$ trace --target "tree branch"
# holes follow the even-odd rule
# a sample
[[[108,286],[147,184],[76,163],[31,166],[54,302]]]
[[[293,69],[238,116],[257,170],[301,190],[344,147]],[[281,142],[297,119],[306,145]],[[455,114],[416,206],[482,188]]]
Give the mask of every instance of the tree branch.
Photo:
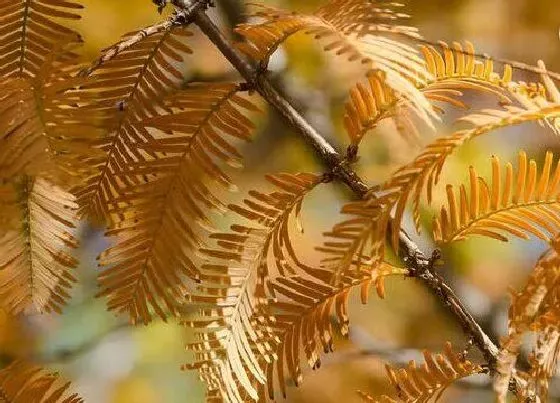
[[[477,346],[486,346],[481,351],[492,369],[494,369],[495,361],[499,351],[497,347],[472,316],[461,302],[459,298],[451,288],[447,285],[442,277],[434,269],[434,264],[440,257],[439,251],[434,251],[431,258],[415,269],[417,277],[423,280],[453,314],[457,317],[465,333],[469,335]],[[413,266],[417,264],[417,260],[413,259],[409,264]],[[405,262],[409,259],[405,257]]]
[[[287,121],[298,133],[315,151],[336,178],[347,185],[358,197],[363,198],[368,195],[368,187],[364,182],[351,168],[347,162],[335,148],[324,139],[280,93],[268,78],[263,74],[240,52],[236,48],[210,19],[205,12],[205,7],[198,7],[192,14],[192,20],[229,61],[247,82],[261,94]],[[415,276],[420,279],[454,316],[461,325],[467,335],[477,346],[483,354],[491,369],[495,368],[498,347],[486,334],[453,291],[434,270],[433,265],[436,255],[428,258],[402,229],[400,235],[400,245],[404,258],[405,264],[412,269]],[[208,5],[206,1],[188,0],[173,0],[173,4],[181,10],[191,10],[198,4]]]
[[[168,19],[154,25],[149,26],[139,31],[135,34],[102,51],[101,56],[95,60],[88,66],[81,70],[77,75],[81,77],[86,77],[90,75],[101,66],[141,41],[147,37],[155,35],[161,32],[167,31],[176,26],[188,24],[191,22],[191,14],[199,8],[205,8],[204,2],[200,2],[187,9],[177,9]]]

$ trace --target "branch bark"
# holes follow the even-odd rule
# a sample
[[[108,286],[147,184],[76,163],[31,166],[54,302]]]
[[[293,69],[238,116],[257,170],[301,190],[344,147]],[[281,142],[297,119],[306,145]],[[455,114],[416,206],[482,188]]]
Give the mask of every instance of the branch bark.
[[[269,79],[240,52],[236,48],[210,19],[206,13],[206,7],[197,7],[192,14],[192,20],[209,39],[221,52],[248,83],[251,87],[257,90],[287,121],[297,132],[315,151],[336,178],[347,185],[359,198],[365,198],[368,192],[368,187],[362,179],[355,173],[342,155],[316,131],[294,107],[284,98]],[[494,369],[499,347],[487,335],[454,292],[434,270],[433,265],[436,255],[428,258],[411,239],[403,229],[399,234],[400,244],[405,263],[414,273],[455,317],[468,337],[473,341],[485,357],[491,369]],[[173,0],[173,4],[181,10],[192,10],[196,4],[208,5],[207,1],[195,0]]]
[[[168,19],[156,24],[147,27],[108,48],[103,50],[101,56],[95,60],[88,66],[79,71],[78,76],[83,77],[89,77],[94,71],[120,54],[146,38],[171,29],[175,26],[189,24],[191,21],[191,16],[197,9],[206,7],[205,2],[196,2],[190,7],[177,9]]]
[[[176,13],[169,19],[143,29],[136,34],[104,50],[101,56],[98,58],[87,67],[81,70],[77,75],[81,77],[88,77],[97,69],[102,65],[103,65],[145,38],[170,29],[170,28],[178,23],[178,14]]]

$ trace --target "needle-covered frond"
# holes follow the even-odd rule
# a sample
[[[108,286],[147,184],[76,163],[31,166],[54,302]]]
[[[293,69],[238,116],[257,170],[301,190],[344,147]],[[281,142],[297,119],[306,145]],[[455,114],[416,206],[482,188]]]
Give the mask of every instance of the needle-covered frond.
[[[186,366],[190,369],[198,369],[201,378],[207,382],[208,396],[232,402],[255,400],[263,396],[266,383],[265,365],[274,361],[272,348],[276,342],[267,324],[269,317],[267,306],[266,279],[272,274],[293,274],[297,266],[302,265],[294,253],[289,231],[294,221],[298,224],[303,201],[307,194],[322,182],[322,176],[311,174],[278,174],[267,176],[267,180],[276,186],[277,190],[267,193],[252,191],[242,206],[229,207],[252,223],[246,225],[234,224],[229,233],[216,233],[211,236],[217,243],[217,248],[200,251],[209,259],[200,269],[198,289],[190,295],[190,301],[199,307],[198,313],[188,320],[187,324],[195,328],[198,341],[189,346],[195,354],[196,363]]]
[[[325,253],[324,265],[333,275],[331,283],[336,284],[345,273],[354,271],[364,264],[374,268],[384,257],[385,239],[390,225],[393,250],[398,251],[401,225],[408,202],[412,197],[415,222],[419,229],[419,204],[425,188],[429,204],[432,200],[433,189],[438,184],[440,175],[447,159],[458,147],[475,138],[502,128],[527,122],[534,122],[546,119],[555,119],[560,116],[560,106],[547,103],[542,109],[530,110],[515,106],[511,106],[498,110],[485,110],[465,117],[460,120],[468,122],[470,127],[459,130],[449,136],[438,139],[426,147],[423,152],[410,163],[398,169],[387,182],[375,189],[363,200],[346,204],[342,211],[351,216],[333,227],[333,230],[325,234],[329,238],[319,250]]]
[[[148,26],[143,29],[126,34],[116,43],[103,49],[97,59],[87,66],[81,69],[78,74],[79,76],[84,77],[90,76],[94,71],[100,68],[100,66],[116,57],[120,54],[144,39],[158,34],[162,32],[168,31],[174,26],[182,25],[182,20],[176,12],[167,19],[156,24]]]
[[[428,204],[432,201],[433,189],[437,185],[446,160],[457,149],[467,142],[480,136],[491,133],[499,129],[530,122],[544,122],[556,132],[556,127],[560,114],[560,106],[556,102],[556,86],[548,76],[543,74],[547,94],[542,86],[534,86],[510,81],[507,67],[501,78],[488,67],[485,68],[490,78],[487,82],[480,82],[478,89],[487,84],[490,89],[495,80],[495,91],[503,86],[507,89],[507,93],[518,102],[499,109],[486,109],[463,117],[459,121],[468,124],[467,128],[457,130],[451,135],[439,138],[430,144],[410,163],[400,168],[367,200],[349,204],[349,208],[357,212],[361,226],[351,218],[348,223],[353,232],[351,236],[356,242],[347,243],[337,247],[337,252],[341,258],[338,271],[349,269],[352,258],[368,238],[372,244],[381,245],[387,232],[386,223],[390,222],[393,248],[398,251],[399,234],[404,214],[410,200],[412,200],[414,221],[419,230],[419,208],[422,195],[425,188]],[[373,79],[369,95],[365,94],[368,88],[356,89],[352,95],[354,107],[353,117],[346,119],[346,124],[354,140],[358,141],[370,124],[375,124],[375,119],[390,116],[390,100],[400,102],[387,87],[380,89],[379,80]],[[462,91],[472,86],[477,75],[487,73],[474,73],[474,78],[463,77],[466,81],[462,82],[458,77],[460,67],[455,67],[455,74],[449,68],[449,76],[443,75],[448,66],[466,66],[466,59],[460,57],[458,53],[454,62],[450,61],[451,53],[447,57],[447,62],[435,62],[435,68],[441,82],[436,78],[431,82],[437,87],[441,85],[445,90],[445,83],[448,78],[450,86]],[[368,121],[368,114],[373,111],[374,121]],[[373,236],[375,227],[381,238],[377,239]],[[374,98],[375,102],[368,106],[366,100]],[[379,105],[385,105],[378,110],[374,109]],[[342,238],[346,240],[347,234],[342,234]],[[393,210],[394,216],[387,217]],[[369,217],[364,220],[363,215]]]
[[[398,402],[411,403],[437,402],[446,389],[455,381],[483,372],[482,367],[468,360],[453,350],[451,343],[447,342],[442,354],[434,354],[428,351],[423,351],[425,362],[419,367],[415,361],[411,361],[406,368],[397,369],[386,365],[389,380],[396,392]],[[391,397],[384,396],[376,400],[370,396],[362,394],[365,402],[395,402]]]
[[[560,356],[560,298],[558,288],[552,297],[544,303],[546,307],[542,313],[532,326],[532,330],[537,333],[537,339],[534,349],[529,358],[531,364],[531,368],[529,372],[530,380],[525,396],[536,396],[543,402],[548,401],[549,383],[551,378],[555,376],[558,372],[558,363]]]
[[[21,79],[5,79],[0,82],[0,122],[1,128],[0,147],[0,176],[4,179],[8,179],[23,173],[32,174],[39,170],[45,160],[46,154],[44,150],[49,147],[47,140],[43,135],[42,125],[37,114],[33,88],[27,80]]]
[[[268,288],[273,299],[267,307],[274,319],[270,325],[279,341],[275,354],[277,361],[267,365],[267,378],[269,398],[274,399],[274,371],[276,373],[282,393],[286,397],[286,371],[297,387],[302,381],[302,373],[300,362],[303,354],[311,368],[316,369],[321,366],[321,352],[326,353],[333,351],[333,340],[337,332],[346,337],[349,331],[348,300],[352,289],[360,288],[362,303],[367,304],[371,286],[375,287],[379,297],[384,298],[385,294],[384,281],[386,277],[396,275],[406,275],[409,271],[382,262],[375,270],[368,269],[362,274],[344,277],[343,286],[335,287],[315,278],[297,275],[276,277],[268,282]],[[333,323],[332,316],[336,318],[336,324]]]
[[[8,208],[3,208],[0,214],[3,218],[10,214],[15,214],[11,219],[11,228],[2,231],[0,242],[0,307],[14,314],[25,312],[59,312],[69,297],[68,293],[74,281],[71,271],[77,264],[77,260],[69,254],[69,249],[78,247],[75,236],[76,214],[77,207],[74,197],[43,178],[24,177],[2,187],[6,190],[1,194],[8,197],[2,199],[3,203],[9,204]]]
[[[416,84],[418,88],[433,105],[435,110],[441,110],[440,103],[466,109],[468,105],[460,99],[466,90],[489,95],[496,96],[501,104],[509,104],[511,92],[515,98],[528,99],[524,86],[512,81],[512,67],[506,64],[501,75],[494,71],[493,64],[490,59],[482,61],[475,58],[473,45],[469,42],[465,42],[465,48],[455,41],[450,48],[445,42],[440,42],[442,48],[441,52],[430,46],[422,46],[421,50],[429,73],[429,78]],[[420,110],[416,110],[414,104],[408,103],[406,98],[385,83],[385,78],[379,73],[369,73],[367,85],[359,83],[350,91],[350,98],[347,104],[344,122],[352,144],[357,146],[367,131],[372,129],[382,120],[388,117],[395,117],[398,124],[400,134],[410,141],[417,141],[419,136],[414,120],[415,116],[423,120],[427,127],[433,126],[432,119]]]
[[[39,72],[32,78],[10,78],[0,79],[0,179],[10,179],[21,174],[34,175],[40,172],[43,177],[47,175],[58,183],[68,186],[73,182],[80,181],[89,168],[84,162],[69,156],[77,151],[84,155],[92,154],[90,150],[84,147],[84,141],[104,136],[105,132],[103,116],[90,108],[91,98],[75,88],[86,81],[71,77],[72,65],[62,62],[66,42],[61,42],[45,60]],[[72,141],[71,147],[67,143],[68,139]]]
[[[397,3],[382,0],[378,1],[358,0],[334,0],[310,15],[298,14],[259,4],[252,4],[255,8],[255,16],[263,20],[256,24],[242,24],[236,29],[247,41],[239,45],[240,49],[249,56],[263,65],[267,65],[270,57],[287,38],[299,31],[312,36],[323,43],[325,51],[332,52],[350,61],[360,63],[367,71],[376,70],[385,72],[384,82],[396,91],[426,117],[432,113],[430,105],[423,95],[416,89],[415,84],[424,83],[429,76],[422,61],[415,48],[383,34],[400,34],[403,38],[407,36],[418,37],[416,29],[406,26],[396,25],[396,21],[407,16],[395,10]]]
[[[211,184],[216,183],[227,189],[234,185],[220,164],[226,163],[233,166],[240,166],[241,156],[234,144],[235,140],[249,141],[254,127],[247,114],[258,110],[249,100],[239,95],[238,85],[231,83],[217,84],[194,84],[167,99],[164,107],[173,109],[173,113],[165,113],[129,125],[130,130],[140,134],[144,140],[130,151],[146,156],[139,160],[128,163],[125,170],[115,173],[115,180],[120,184],[117,195],[107,199],[111,207],[108,212],[115,217],[107,233],[116,243],[100,256],[100,266],[108,268],[99,277],[102,295],[109,296],[108,309],[129,314],[133,322],[148,322],[152,315],[150,309],[165,320],[166,311],[175,314],[184,294],[187,279],[198,279],[199,275],[191,256],[201,247],[200,229],[211,227],[207,211],[211,209],[225,210]]]
[[[367,84],[358,83],[350,92],[350,98],[345,106],[344,124],[352,145],[357,146],[368,131],[376,127],[379,122],[384,119],[395,114],[399,98],[393,89],[385,83],[384,75],[380,72],[370,72],[367,76]]]
[[[546,349],[555,343],[546,341],[550,336],[554,336],[555,330],[545,318],[555,313],[549,310],[558,293],[558,281],[560,277],[560,257],[553,247],[540,258],[528,279],[527,283],[520,291],[512,293],[512,302],[509,310],[508,333],[501,341],[497,362],[497,374],[494,380],[494,389],[500,402],[506,400],[509,388],[510,379],[515,369],[515,365],[526,333],[530,331],[538,331],[537,349],[546,350],[547,354],[535,355],[531,360],[532,365],[536,384],[531,383],[527,386],[540,389],[540,393],[546,393],[548,389],[548,379],[553,371],[549,366],[550,362],[548,360],[552,353]]]
[[[451,185],[447,185],[447,207],[442,207],[440,216],[434,220],[434,237],[438,242],[447,243],[465,239],[475,235],[493,238],[503,241],[508,241],[506,234],[525,239],[532,235],[549,242],[553,241],[560,228],[560,190],[558,186],[560,179],[560,162],[553,166],[553,153],[547,152],[543,166],[540,172],[534,159],[529,161],[524,151],[519,152],[517,171],[510,162],[502,170],[498,157],[492,157],[492,180],[490,184],[476,174],[476,170],[471,166],[469,170],[469,186],[461,185],[457,195]]]
[[[62,0],[0,0],[0,77],[5,78],[11,77],[26,78],[33,78],[40,74],[44,63],[61,41],[69,37],[79,38],[78,33],[60,24],[65,20],[75,20],[81,18],[76,12],[84,7],[77,2]]]
[[[361,201],[347,203],[342,209],[342,213],[351,217],[337,224],[328,232],[323,235],[327,238],[322,246],[316,249],[323,253],[322,267],[328,276],[323,280],[333,285],[339,285],[346,275],[354,276],[366,269],[374,271],[383,261],[385,256],[385,244],[386,230],[390,216],[390,208],[394,198],[394,194],[388,194],[377,197],[371,194]]]
[[[395,24],[396,20],[408,18],[405,14],[396,12],[396,3],[383,0],[376,1],[360,0],[335,0],[318,9],[315,13],[308,15],[299,14],[258,3],[250,3],[254,10],[253,16],[263,20],[257,24],[241,24],[235,30],[244,37],[247,42],[238,45],[243,51],[257,61],[267,64],[270,57],[289,37],[301,31],[307,34],[314,35],[318,39],[327,38],[331,43],[326,50],[336,50],[338,54],[347,54],[349,58],[363,60],[364,57],[344,36],[363,37],[385,33],[395,33],[419,38],[418,30],[413,27]],[[389,52],[401,48],[396,54],[400,56],[407,50],[414,50],[385,37]],[[337,44],[336,40],[342,41]]]
[[[427,80],[426,87],[421,88],[428,98],[448,103],[463,108],[468,108],[467,104],[458,99],[467,90],[474,91],[479,94],[487,93],[496,97],[501,105],[505,105],[517,102],[523,109],[536,111],[560,104],[560,93],[555,84],[546,71],[546,67],[541,60],[538,66],[545,72],[541,74],[542,83],[529,83],[513,80],[513,67],[509,64],[503,64],[501,72],[496,71],[491,57],[480,57],[476,55],[473,44],[465,40],[464,45],[454,41],[451,45],[440,41],[441,52],[437,50],[432,46],[422,46],[422,52],[431,78]],[[550,126],[557,132],[556,124]]]
[[[50,373],[39,366],[22,361],[15,361],[6,367],[0,370],[0,401],[8,403],[83,403],[82,398],[76,393],[70,393],[71,386],[69,382],[65,382],[55,373]]]
[[[411,18],[407,14],[400,12],[403,7],[403,4],[386,0],[330,0],[328,3],[317,10],[316,15],[328,21],[339,30],[347,34],[355,34],[359,36],[363,36],[376,33],[393,33],[413,37],[415,38],[419,36],[417,29],[411,26],[401,25],[395,22]]]
[[[183,27],[176,26],[146,38],[121,52],[114,58],[96,68],[90,76],[90,83],[82,87],[82,91],[92,93],[97,101],[92,107],[99,113],[104,113],[112,117],[112,121],[105,123],[111,130],[110,135],[103,138],[92,137],[86,144],[93,151],[98,151],[96,156],[80,153],[73,154],[75,159],[86,159],[93,172],[74,192],[77,196],[81,212],[97,222],[112,221],[108,213],[110,200],[118,195],[119,181],[118,176],[132,165],[141,164],[151,156],[147,152],[139,150],[139,145],[147,141],[145,132],[138,123],[147,118],[158,115],[161,110],[162,99],[173,89],[177,88],[182,84],[183,78],[180,65],[183,61],[184,55],[191,52],[190,48],[184,44],[184,38],[192,34]],[[74,143],[69,139],[70,146]]]
[[[482,93],[489,93],[497,96],[499,101],[503,103],[510,103],[508,92],[515,92],[520,90],[521,85],[512,81],[513,73],[511,65],[505,64],[501,73],[495,71],[493,61],[489,58],[482,60],[475,56],[475,50],[472,43],[465,41],[463,45],[454,41],[451,46],[444,42],[440,42],[441,52],[432,46],[422,46],[421,50],[428,70],[432,78],[428,80],[427,86],[424,90],[436,100],[442,101],[459,107],[466,108],[466,104],[458,99],[464,90],[472,90]]]
[[[419,208],[422,194],[425,190],[428,203],[431,203],[434,188],[438,183],[445,163],[451,154],[466,143],[476,138],[493,132],[499,129],[530,122],[536,122],[546,119],[554,119],[560,116],[560,106],[549,106],[536,110],[528,110],[517,107],[510,106],[505,109],[485,110],[464,117],[460,120],[466,122],[471,126],[465,129],[461,129],[448,136],[442,137],[429,144],[412,162],[398,169],[381,188],[382,191],[394,194],[395,215],[391,220],[393,238],[392,243],[394,248],[398,243],[398,234],[408,202],[412,199],[414,220],[418,230],[419,227]]]
[[[528,122],[555,121],[560,115],[560,107],[556,104],[552,95],[546,96],[542,88],[508,82],[509,73],[505,72],[501,79],[496,78],[496,90],[504,85],[508,90],[521,105],[508,105],[503,109],[486,109],[464,117],[460,121],[466,122],[468,127],[457,131],[451,135],[438,139],[426,147],[423,152],[410,163],[397,170],[387,182],[371,191],[364,200],[347,204],[342,211],[351,216],[333,227],[333,230],[325,234],[329,238],[320,250],[325,253],[324,267],[332,272],[331,284],[336,284],[346,272],[351,272],[363,264],[373,267],[383,260],[385,241],[390,225],[391,241],[394,250],[398,252],[401,225],[408,202],[412,199],[415,224],[419,230],[419,205],[425,188],[429,204],[432,200],[433,189],[437,185],[445,162],[452,153],[468,141],[499,129]],[[360,111],[355,113],[356,121],[368,116],[368,107],[363,100],[374,96],[364,95],[365,89],[356,89],[353,96]],[[379,81],[373,77],[371,88],[376,88],[376,104],[383,105],[377,99],[389,99],[385,90],[378,90]],[[358,140],[360,131],[364,127],[348,122],[346,126],[352,126]],[[546,85],[551,95],[554,90],[554,82]],[[453,82],[453,75],[450,69],[448,78]],[[464,60],[452,65],[466,65]],[[379,114],[384,115],[387,111],[381,110]]]

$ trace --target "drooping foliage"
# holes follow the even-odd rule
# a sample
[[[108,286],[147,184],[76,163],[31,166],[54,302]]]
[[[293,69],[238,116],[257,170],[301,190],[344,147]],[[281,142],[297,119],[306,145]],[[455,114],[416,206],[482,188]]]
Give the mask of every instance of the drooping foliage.
[[[225,207],[208,183],[215,182],[228,189],[233,186],[231,178],[218,164],[217,160],[239,167],[241,155],[233,144],[233,140],[249,141],[254,125],[244,113],[257,111],[256,107],[240,94],[236,83],[194,85],[173,95],[163,104],[174,111],[147,118],[132,128],[134,132],[141,133],[143,139],[134,154],[143,155],[139,160],[126,163],[126,169],[115,178],[121,184],[116,195],[111,197],[109,213],[115,216],[107,233],[116,243],[99,256],[100,265],[108,268],[100,276],[101,295],[108,295],[110,310],[128,313],[133,321],[148,322],[152,315],[151,310],[164,319],[169,313],[175,315],[185,293],[187,279],[199,279],[199,271],[195,266],[193,254],[204,244],[199,230],[211,226],[207,210],[224,210]]]
[[[241,39],[235,46],[259,69],[248,82],[191,82],[186,73],[191,55],[191,12],[204,12],[201,4],[176,12],[159,24],[127,34],[87,67],[78,63],[80,35],[64,24],[79,17],[80,3],[63,0],[0,0],[0,308],[12,315],[60,313],[71,298],[80,220],[104,229],[111,245],[99,255],[99,297],[106,299],[108,310],[138,325],[176,317],[195,333],[188,347],[195,359],[184,367],[197,370],[206,385],[208,401],[265,401],[288,395],[288,384],[302,384],[305,361],[312,370],[320,367],[323,354],[333,351],[335,338],[350,336],[349,298],[356,288],[365,304],[372,288],[383,299],[387,277],[427,277],[404,256],[402,268],[390,263],[389,250],[418,254],[405,230],[409,211],[417,231],[422,228],[421,215],[441,193],[448,199],[433,220],[434,241],[446,247],[475,235],[505,241],[510,237],[543,239],[549,248],[531,272],[526,286],[513,294],[506,334],[492,362],[476,364],[446,344],[443,354],[424,353],[425,363],[398,369],[387,365],[388,378],[396,394],[377,398],[361,392],[365,402],[435,402],[457,379],[492,371],[498,401],[505,402],[512,384],[519,399],[548,399],[550,378],[555,375],[560,347],[558,276],[558,251],[560,166],[548,151],[542,160],[520,152],[516,166],[492,157],[491,181],[481,178],[473,166],[468,169],[468,185],[458,179],[441,191],[439,184],[447,162],[465,144],[513,125],[529,132],[531,121],[558,135],[560,131],[560,91],[543,62],[538,62],[534,82],[519,81],[515,63],[501,63],[476,53],[471,42],[428,44],[408,21],[402,5],[388,0],[332,0],[307,15],[254,3],[249,21],[235,28]],[[261,102],[252,93],[260,89],[266,101],[272,96],[261,88],[271,56],[296,33],[310,36],[334,61],[362,67],[358,77],[347,85],[349,95],[340,120],[347,135],[348,159],[328,150],[325,173],[271,173],[238,204],[230,204],[229,193],[243,183],[234,171],[243,167],[243,149],[259,129]],[[429,141],[415,158],[375,185],[341,208],[342,218],[318,241],[304,231],[305,202],[350,171],[360,154],[360,145],[385,120],[392,119],[397,133],[414,143],[425,144],[424,132],[438,130],[450,107],[461,114],[450,133]],[[16,361],[0,369],[0,401],[80,402],[57,377],[28,362]],[[535,336],[526,372],[517,368],[523,339],[531,331]],[[235,217],[229,231],[218,230],[224,213]],[[472,99],[489,99],[492,105],[474,111]],[[298,115],[289,123],[303,125],[303,118]],[[443,280],[432,275],[441,291]]]
[[[532,159],[528,161],[526,153],[521,150],[515,172],[511,163],[507,163],[504,174],[497,157],[492,157],[492,179],[490,184],[478,175],[472,165],[469,170],[469,186],[461,185],[459,193],[455,193],[452,185],[447,185],[447,207],[442,207],[440,215],[434,222],[434,238],[438,241],[447,243],[468,238],[473,235],[481,235],[506,241],[506,237],[503,233],[526,239],[532,235],[549,242],[553,241],[558,230],[559,221],[558,186],[560,179],[560,166],[557,162],[555,169],[553,162],[553,155],[550,151],[546,153],[544,164],[540,173],[536,162]]]
[[[70,383],[62,381],[57,374],[48,372],[39,366],[22,361],[15,361],[8,366],[0,370],[0,396],[3,402],[14,403],[24,403],[31,402],[46,403],[50,402],[69,403],[84,403],[78,394],[69,392]]]
[[[454,351],[451,345],[448,341],[442,354],[434,354],[428,351],[423,352],[425,362],[420,366],[413,360],[409,362],[406,368],[397,369],[387,364],[386,369],[391,385],[396,391],[396,400],[386,395],[376,399],[365,393],[359,392],[365,402],[403,402],[410,403],[434,401],[438,401],[442,394],[451,384],[459,379],[483,372],[482,367],[467,360],[461,354]]]

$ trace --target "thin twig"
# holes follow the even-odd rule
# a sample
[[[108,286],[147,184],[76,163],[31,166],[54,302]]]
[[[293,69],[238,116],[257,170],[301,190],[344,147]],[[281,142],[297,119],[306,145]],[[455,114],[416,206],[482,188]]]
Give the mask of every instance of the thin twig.
[[[171,29],[176,26],[188,24],[190,22],[191,14],[199,7],[205,7],[201,4],[189,10],[176,10],[168,19],[154,25],[149,26],[126,38],[114,45],[108,48],[103,50],[101,56],[95,60],[87,67],[81,70],[77,75],[81,77],[86,77],[92,74],[95,70],[116,57],[123,52],[129,49],[146,38]]]
[[[483,330],[477,322],[461,303],[458,297],[451,288],[447,285],[442,277],[434,270],[426,270],[418,275],[437,293],[441,300],[445,302],[449,309],[459,318],[461,318],[460,322],[463,328],[464,332],[472,337],[472,341],[477,345],[483,345],[487,347],[481,351],[488,363],[492,366],[495,364],[495,359],[500,351],[490,338]],[[433,260],[427,264],[433,268]]]
[[[351,168],[339,152],[321,136],[289,102],[284,98],[267,77],[245,58],[210,19],[205,12],[205,8],[200,7],[193,14],[193,21],[230,62],[247,82],[263,96],[314,149],[335,177],[347,185],[360,198],[366,197],[368,193],[368,187],[364,182]],[[432,292],[436,296],[440,299],[449,311],[455,316],[469,338],[471,338],[486,358],[491,369],[495,368],[495,363],[498,351],[498,347],[486,334],[453,291],[438,274],[434,271],[432,258],[428,258],[402,229],[400,235],[400,247],[406,257],[405,262]],[[190,9],[199,2],[195,0],[173,0],[174,4],[181,9]]]
[[[177,15],[176,13],[172,18],[146,28],[118,43],[104,50],[101,56],[94,61],[87,67],[81,70],[78,75],[81,77],[86,77],[90,75],[102,65],[111,60],[120,54],[144,39],[145,38],[170,29],[173,25],[177,25],[175,19]]]

